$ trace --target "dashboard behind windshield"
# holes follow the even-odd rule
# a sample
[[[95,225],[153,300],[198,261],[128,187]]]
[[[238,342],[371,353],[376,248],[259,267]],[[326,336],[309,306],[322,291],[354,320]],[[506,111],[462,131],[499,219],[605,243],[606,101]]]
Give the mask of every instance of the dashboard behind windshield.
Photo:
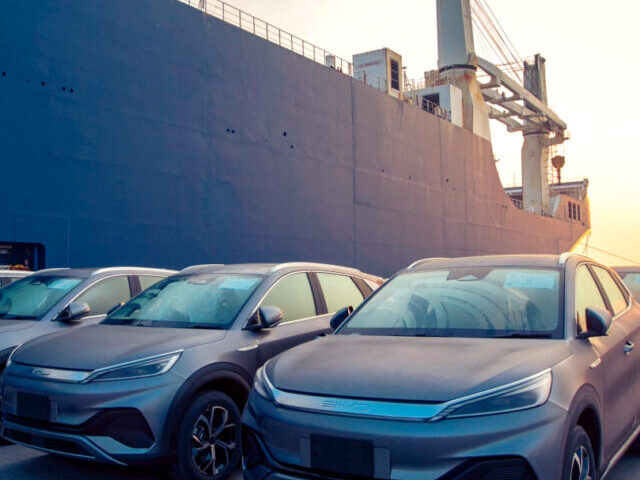
[[[82,282],[81,278],[61,276],[46,276],[30,275],[12,283],[0,290],[0,319],[25,320],[39,320],[59,301]]]
[[[561,275],[558,269],[513,268],[503,267],[473,267],[428,271],[401,273],[384,286],[348,320],[338,333],[349,334],[456,337],[512,337],[535,338],[562,338],[564,331],[561,310]]]
[[[251,295],[262,281],[262,277],[257,275],[221,274],[206,274],[178,275],[164,279],[143,292],[106,318],[103,323],[108,324],[157,327],[227,329]]]

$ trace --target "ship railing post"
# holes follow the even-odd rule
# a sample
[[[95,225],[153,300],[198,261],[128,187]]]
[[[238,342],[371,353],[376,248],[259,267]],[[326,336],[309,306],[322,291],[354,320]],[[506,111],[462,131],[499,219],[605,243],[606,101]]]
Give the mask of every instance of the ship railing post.
[[[256,20],[255,16],[252,16],[253,29],[253,33],[255,36],[256,32],[256,24],[255,20]]]
[[[222,2],[222,18],[224,22],[225,20],[225,4],[226,3]]]
[[[278,29],[278,45],[281,46],[282,46],[281,39],[281,31],[282,33],[281,29]]]

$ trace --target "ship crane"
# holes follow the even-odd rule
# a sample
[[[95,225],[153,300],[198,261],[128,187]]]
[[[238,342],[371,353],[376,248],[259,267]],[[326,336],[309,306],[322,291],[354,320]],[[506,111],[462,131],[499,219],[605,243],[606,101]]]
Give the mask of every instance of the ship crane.
[[[437,0],[439,71],[441,77],[462,90],[463,128],[490,140],[489,119],[494,119],[504,124],[509,132],[523,132],[523,144],[521,153],[523,209],[537,213],[549,212],[549,147],[563,143],[568,138],[567,125],[547,104],[546,84],[544,58],[537,54],[532,64],[525,62],[524,69],[523,85],[505,73],[496,65],[476,55],[474,43],[472,10],[470,0]],[[480,83],[477,76],[478,69],[488,77],[488,81]]]

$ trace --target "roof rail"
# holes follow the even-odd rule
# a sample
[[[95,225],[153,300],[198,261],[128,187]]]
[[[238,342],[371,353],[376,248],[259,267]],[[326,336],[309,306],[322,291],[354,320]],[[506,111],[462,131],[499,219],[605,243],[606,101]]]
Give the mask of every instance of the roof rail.
[[[407,267],[408,270],[412,269],[420,265],[427,264],[436,261],[446,260],[450,260],[450,258],[448,257],[430,257],[432,258],[428,258],[420,259],[414,262]]]
[[[71,268],[69,267],[59,267],[55,268],[51,268],[38,270],[34,271],[34,273],[37,272],[39,273],[56,271],[61,270],[68,270]]]
[[[162,268],[144,267],[119,266],[118,266],[116,267],[111,267],[101,268],[96,270],[91,273],[92,276],[98,274],[107,273],[113,271],[128,269],[144,271],[149,273],[156,272],[162,272],[160,271],[169,272],[173,272],[173,270],[166,269]]]
[[[221,267],[226,265],[224,264],[221,263],[217,264],[204,264],[192,265],[184,268],[179,271],[181,273],[189,272],[189,271],[205,267]]]
[[[273,273],[282,269],[292,267],[300,267],[323,268],[328,268],[326,267],[335,268],[340,268],[351,271],[355,272],[362,273],[359,269],[352,267],[348,267],[336,265],[322,263],[304,262],[286,262],[276,265],[270,269],[270,273]]]

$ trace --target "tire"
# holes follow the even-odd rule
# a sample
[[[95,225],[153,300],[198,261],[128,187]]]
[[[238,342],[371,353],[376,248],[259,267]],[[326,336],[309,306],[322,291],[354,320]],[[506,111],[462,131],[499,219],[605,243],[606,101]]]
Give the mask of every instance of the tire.
[[[181,419],[178,427],[176,456],[171,466],[171,475],[174,480],[224,480],[235,470],[239,463],[241,456],[240,431],[240,411],[231,398],[222,392],[206,391],[195,396]]]
[[[585,430],[580,426],[575,426],[570,436],[566,446],[562,480],[597,480],[597,470],[594,453],[590,440]]]

